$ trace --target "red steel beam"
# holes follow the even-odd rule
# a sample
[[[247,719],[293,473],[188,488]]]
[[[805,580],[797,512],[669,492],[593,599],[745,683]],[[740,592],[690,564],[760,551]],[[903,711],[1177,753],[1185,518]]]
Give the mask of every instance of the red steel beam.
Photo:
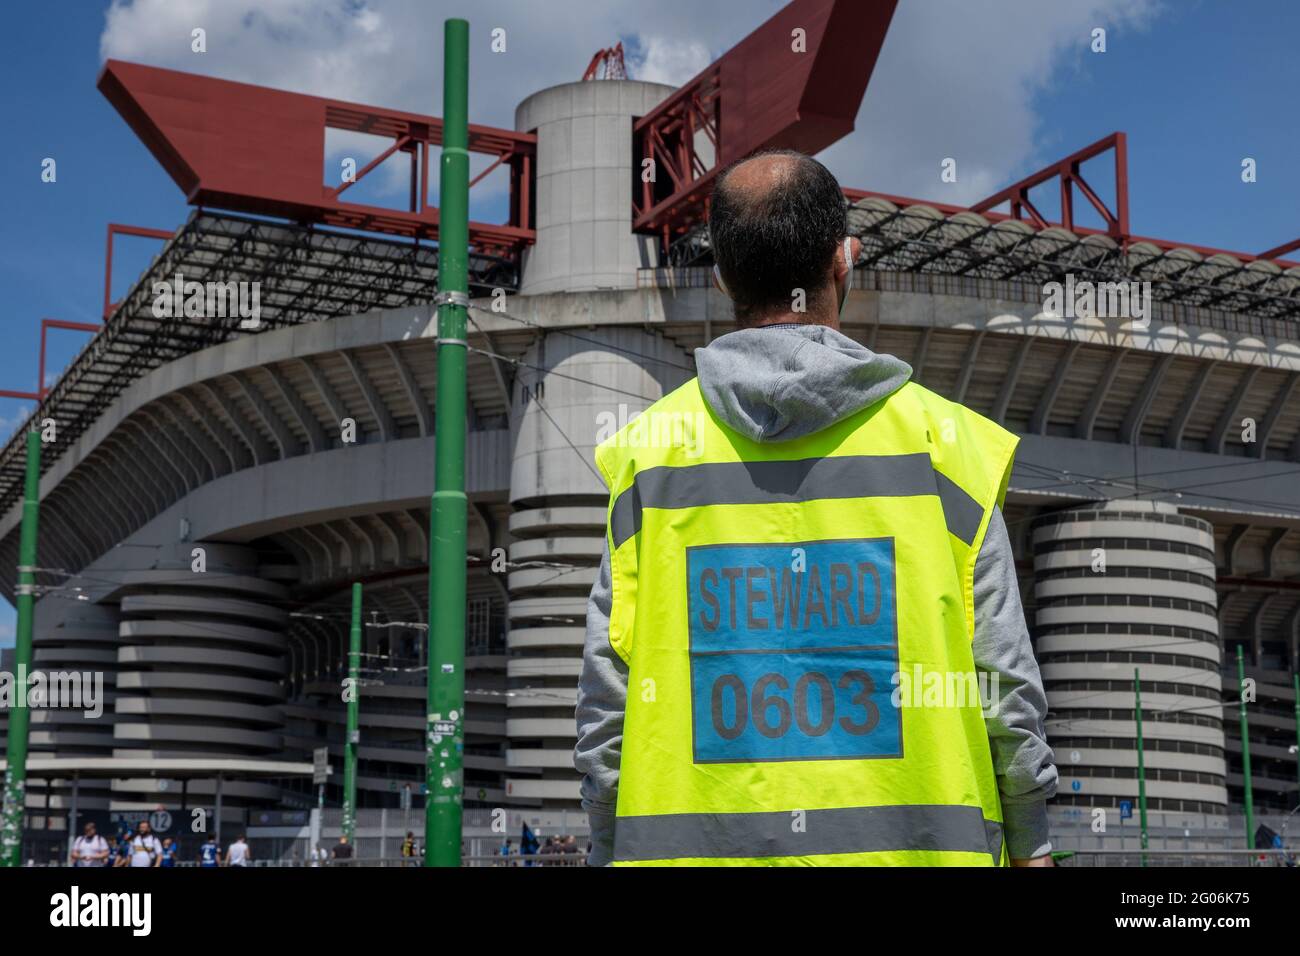
[[[40,340],[38,366],[38,397],[43,399],[49,390],[45,386],[45,369],[47,330],[51,328],[96,333],[100,330],[102,326],[93,324],[73,322],[46,318],[42,318],[40,328]]]
[[[40,321],[40,340],[38,358],[37,390],[33,392],[17,390],[0,389],[0,398],[14,398],[41,402],[50,391],[44,386],[47,336],[47,330],[52,328],[97,333],[103,327],[97,324],[73,322],[42,317]]]
[[[1300,249],[1300,239],[1295,240],[1269,250],[1260,254],[1258,258],[1268,260],[1273,260],[1280,256]]]
[[[735,160],[765,148],[792,148],[813,155],[850,133],[896,6],[896,0],[794,0],[634,124],[634,160],[639,178],[645,159],[654,160],[655,184],[644,183],[633,207],[633,231],[672,237],[705,218],[707,197],[717,173]],[[702,156],[701,135],[709,142]]]
[[[1004,203],[1009,204],[1011,218],[1022,219],[1022,212],[1028,212],[1030,219],[1039,229],[1055,224],[1074,231],[1073,190],[1077,187],[1106,223],[1106,233],[1120,242],[1129,238],[1126,135],[1121,132],[1115,132],[987,198],[971,206],[970,211],[982,213]],[[1081,175],[1081,164],[1109,151],[1114,153],[1116,191],[1115,210],[1111,209],[1095,192]],[[1051,224],[1035,207],[1029,197],[1030,190],[1055,178],[1059,179],[1061,206],[1061,222]]]
[[[117,61],[107,60],[97,85],[180,188],[190,204],[416,238],[438,238],[438,208],[424,202],[428,151],[442,144],[443,123],[437,118]],[[395,148],[421,152],[418,161],[412,152],[415,191],[406,210],[343,201],[340,189],[324,184],[326,128],[365,133],[394,140]],[[536,135],[470,124],[468,150],[501,158],[511,168],[511,222],[501,224],[470,222],[470,243],[477,251],[501,253],[515,251],[536,238],[521,212],[536,149]]]
[[[336,198],[344,191],[367,175],[384,161],[396,152],[400,150],[408,149],[412,141],[410,135],[403,135],[397,139],[387,148],[371,160],[360,170],[356,173],[353,179],[345,181],[329,190],[329,195]]]
[[[109,223],[107,230],[106,247],[103,319],[106,323],[116,305],[111,302],[111,283],[114,241],[114,235],[123,235],[164,240],[172,239],[173,233],[164,230],[113,223]]]

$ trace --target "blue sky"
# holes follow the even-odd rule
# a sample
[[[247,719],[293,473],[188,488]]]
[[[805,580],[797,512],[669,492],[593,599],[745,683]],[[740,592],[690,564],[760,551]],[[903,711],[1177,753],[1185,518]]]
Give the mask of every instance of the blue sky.
[[[119,222],[173,230],[189,213],[179,191],[94,87],[105,49],[124,58],[401,108],[438,112],[439,51],[443,16],[469,16],[472,31],[471,120],[512,126],[513,106],[532,90],[579,77],[594,49],[624,39],[633,77],[681,83],[780,6],[773,0],[733,0],[711,4],[665,0],[651,9],[634,0],[542,4],[481,0],[471,5],[423,0],[322,0],[312,3],[194,0],[117,3],[67,0],[8,3],[0,64],[0,103],[10,129],[0,159],[5,214],[0,222],[0,283],[4,300],[0,388],[35,389],[40,317],[97,323],[102,299],[106,223]],[[1128,133],[1131,224],[1135,233],[1256,253],[1300,237],[1300,130],[1289,104],[1296,90],[1300,5],[1280,0],[1038,2],[1034,0],[902,0],[853,135],[823,155],[845,185],[966,204],[1116,129]],[[118,298],[150,260],[156,242],[118,239],[112,294]],[[46,365],[57,372],[73,357],[87,337],[75,332],[55,332]],[[0,398],[0,432],[13,433],[26,402]],[[492,27],[509,30],[510,50],[494,60],[484,52]],[[209,52],[197,58],[188,51],[190,25],[207,25]],[[941,184],[938,165],[948,156],[958,160],[959,183]],[[500,197],[489,189],[474,212],[485,217],[499,211]],[[12,641],[12,611],[0,606],[0,644]],[[1107,29],[1107,52],[1089,52],[1091,29]],[[40,182],[43,158],[57,160],[57,183]],[[1241,160],[1256,159],[1258,182],[1241,182]],[[1109,175],[1087,168],[1108,193]]]

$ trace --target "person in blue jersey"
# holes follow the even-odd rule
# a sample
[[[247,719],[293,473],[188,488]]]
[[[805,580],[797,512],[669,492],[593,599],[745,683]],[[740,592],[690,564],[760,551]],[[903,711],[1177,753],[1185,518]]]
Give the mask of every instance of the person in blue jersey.
[[[118,839],[116,846],[116,853],[112,865],[115,867],[126,867],[130,865],[132,853],[131,840],[131,836],[128,830],[127,835]]]
[[[208,841],[201,845],[199,856],[199,865],[204,868],[211,867],[216,868],[219,864],[219,858],[220,854],[215,834],[209,836]]]
[[[161,859],[159,865],[162,867],[174,867],[176,864],[176,859],[178,847],[175,841],[172,838],[168,837],[162,841]]]

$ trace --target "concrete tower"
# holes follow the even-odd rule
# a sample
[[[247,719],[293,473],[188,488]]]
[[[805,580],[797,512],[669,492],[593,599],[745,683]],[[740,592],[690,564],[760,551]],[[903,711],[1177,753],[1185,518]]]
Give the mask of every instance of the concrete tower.
[[[631,233],[631,209],[633,193],[632,126],[635,118],[646,114],[675,89],[667,85],[626,80],[607,80],[565,84],[538,91],[516,107],[516,130],[535,131],[538,137],[536,177],[536,242],[524,255],[521,294],[635,288],[637,267],[652,265],[649,249],[652,239]]]
[[[1121,800],[1138,801],[1134,668],[1140,669],[1148,803],[1151,812],[1224,814],[1227,802],[1220,688],[1220,654],[1212,525],[1166,504],[1146,501],[1118,501],[1051,514],[1035,521],[1032,532],[1039,660],[1050,707],[1048,737],[1054,747],[1062,779],[1058,803],[1115,809]]]
[[[587,602],[600,558],[606,518],[607,492],[594,467],[593,448],[617,426],[689,377],[690,362],[679,347],[639,328],[546,333],[528,350],[515,382],[511,413],[513,455],[510,488],[512,506],[509,590],[507,733],[507,795],[547,806],[570,806],[578,797],[578,779],[573,769],[574,712]],[[632,123],[673,90],[658,84],[611,80],[567,84],[538,92],[517,107],[516,128],[538,132],[537,242],[524,256],[522,295],[562,294],[583,311],[601,308],[601,290],[635,290],[637,268],[648,263],[647,239],[631,233]],[[526,311],[526,299],[513,301],[511,310]]]

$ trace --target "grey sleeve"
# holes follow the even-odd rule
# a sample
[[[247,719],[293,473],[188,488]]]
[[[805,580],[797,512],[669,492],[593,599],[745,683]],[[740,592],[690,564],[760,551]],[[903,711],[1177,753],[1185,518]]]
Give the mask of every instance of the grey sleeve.
[[[609,628],[612,600],[610,559],[606,540],[598,574],[588,601],[583,662],[576,703],[577,742],[575,749],[575,766],[582,775],[581,790],[582,805],[589,818],[592,848],[588,863],[593,866],[603,866],[612,862],[616,799],[619,776],[623,727],[629,676],[628,666],[610,645]]]
[[[1012,548],[1001,511],[995,507],[974,570],[975,633],[972,647],[976,669],[996,677],[996,692],[986,704],[986,726],[1003,809],[1005,838],[1012,859],[1026,859],[1050,853],[1046,800],[1056,793],[1058,774],[1044,728],[1047,703],[1038,665],[1034,656],[1020,598]]]

